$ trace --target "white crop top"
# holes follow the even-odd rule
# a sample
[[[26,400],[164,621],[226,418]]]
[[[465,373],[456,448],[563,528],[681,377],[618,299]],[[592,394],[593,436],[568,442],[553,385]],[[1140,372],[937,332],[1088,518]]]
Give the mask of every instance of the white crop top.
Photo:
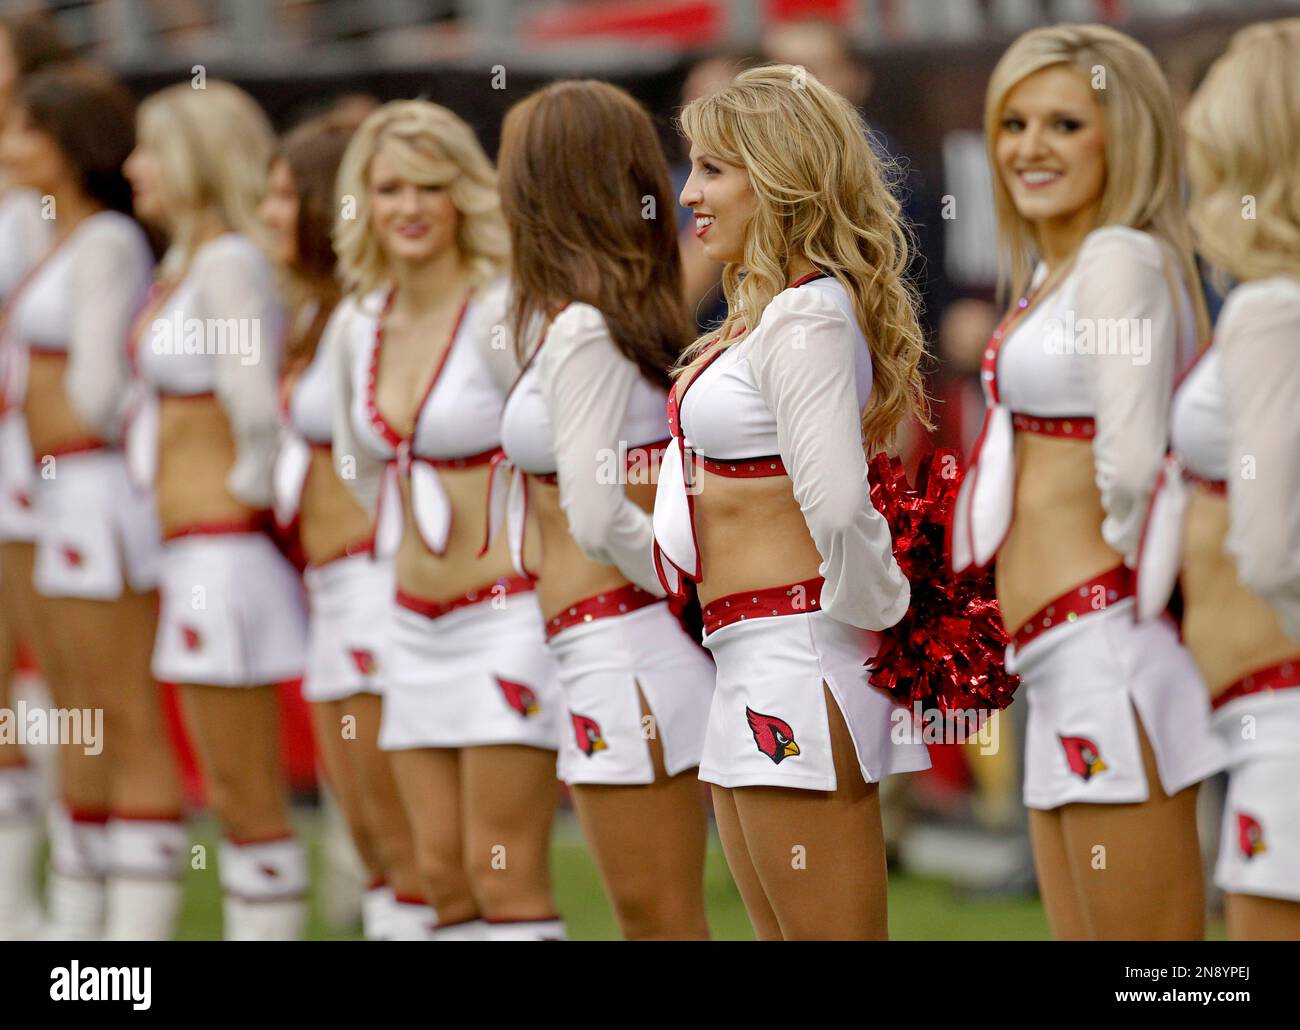
[[[376,549],[386,554],[393,538],[381,498],[396,482],[385,475],[387,467],[410,479],[416,526],[427,547],[435,554],[444,554],[451,531],[452,511],[438,469],[487,463],[498,449],[501,413],[513,366],[505,329],[508,283],[499,279],[467,299],[458,319],[451,340],[417,410],[413,432],[408,439],[388,424],[375,406],[374,387],[382,340],[382,316],[388,301],[387,290],[343,300],[327,325],[321,349],[331,354],[336,379],[332,422],[336,467],[366,508],[380,520]]]
[[[0,303],[7,303],[12,293],[48,248],[53,225],[52,221],[41,218],[41,199],[35,191],[27,189],[9,189],[0,194]]]
[[[1192,303],[1173,260],[1151,234],[1125,227],[1109,226],[1091,232],[1081,244],[1072,268],[1051,294],[1013,325],[1001,327],[987,348],[982,375],[988,411],[956,503],[952,539],[953,566],[957,571],[990,563],[1009,529],[1015,482],[1014,432],[1043,432],[1090,437],[1103,509],[1102,536],[1107,544],[1133,562],[1147,498],[1165,455],[1171,392],[1176,370],[1192,361],[1198,343]],[[1034,277],[1035,287],[1047,277],[1042,264]],[[1177,300],[1171,293],[1171,274],[1177,286]],[[1061,432],[1068,422],[1074,432]]]
[[[279,428],[278,387],[284,317],[276,292],[273,267],[248,237],[229,232],[202,244],[193,255],[184,279],[164,298],[134,342],[135,365],[147,392],[129,428],[128,455],[136,478],[151,483],[156,472],[158,438],[157,397],[214,395],[229,419],[236,446],[236,460],[226,479],[227,490],[247,505],[261,510],[272,505],[272,469],[277,451]]]
[[[748,336],[724,350],[678,395],[681,427],[663,459],[654,513],[655,563],[667,591],[681,593],[683,576],[699,581],[703,572],[696,542],[687,471],[696,451],[707,458],[730,459],[779,455],[822,561],[819,571],[824,580],[819,602],[822,609],[839,621],[870,630],[889,628],[903,616],[910,601],[910,586],[894,559],[889,526],[871,503],[860,416],[870,399],[872,381],[870,352],[845,287],[833,278],[818,278],[779,293],[764,310],[758,326]]]
[[[664,388],[646,379],[639,367],[616,347],[601,311],[590,304],[571,302],[553,319],[540,345],[529,358],[507,398],[501,424],[502,448],[510,466],[531,475],[556,475],[562,505],[574,540],[592,562],[616,566],[632,582],[657,595],[663,593],[652,564],[651,517],[627,497],[622,475],[601,475],[602,469],[625,461],[628,454],[668,440]],[[522,538],[527,485],[523,477],[511,477],[509,489],[516,499],[509,504],[511,540],[517,571],[523,571]],[[500,524],[506,494],[500,470],[494,470],[491,495],[494,526]]]
[[[103,211],[87,217],[36,266],[13,299],[8,315],[8,330],[19,344],[33,351],[68,354],[65,384],[70,404],[87,427],[107,441],[120,438],[130,375],[127,342],[130,326],[145,299],[152,270],[152,255],[143,232],[131,218],[117,212]]]
[[[1203,353],[1175,392],[1171,410],[1170,442],[1172,451],[1179,457],[1183,468],[1199,479],[1220,483],[1226,480],[1229,449],[1227,418],[1220,372],[1220,347],[1213,344]]]

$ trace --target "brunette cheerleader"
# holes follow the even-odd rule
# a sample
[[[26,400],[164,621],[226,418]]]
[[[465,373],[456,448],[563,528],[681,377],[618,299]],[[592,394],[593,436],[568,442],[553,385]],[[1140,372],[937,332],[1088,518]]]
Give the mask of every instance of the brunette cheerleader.
[[[107,781],[106,846],[102,856],[83,851],[74,870],[58,869],[58,874],[90,878],[96,871],[87,864],[100,856],[109,879],[105,931],[109,939],[170,937],[179,912],[185,844],[178,776],[148,665],[154,637],[159,539],[151,499],[130,482],[119,442],[130,374],[123,341],[144,299],[153,265],[147,237],[127,214],[131,197],[120,167],[134,145],[133,106],[123,88],[93,66],[64,66],[41,72],[23,82],[5,139],[4,160],[13,178],[40,192],[55,214],[53,246],[26,280],[10,307],[8,330],[26,355],[24,417],[39,475],[34,503],[40,518],[33,583],[48,602],[56,662],[81,707],[103,710],[105,739],[99,776]],[[76,836],[77,812],[61,830]]]
[[[1152,55],[1131,39],[1103,26],[1066,26],[1030,31],[1016,41],[996,66],[986,96],[985,121],[1006,274],[1003,285],[1020,298],[985,350],[982,376],[989,408],[957,505],[951,546],[956,569],[996,562],[997,593],[1011,638],[1006,667],[1020,674],[1029,706],[1024,786],[1040,886],[1056,938],[1199,938],[1203,932],[1203,888],[1195,818],[1197,784],[1224,764],[1195,667],[1168,619],[1135,625],[1131,569],[1148,495],[1164,453],[1172,379],[1203,337],[1205,315],[1179,197],[1179,165],[1173,107],[1167,86]]]
[[[549,884],[549,835],[555,801],[555,751],[562,708],[531,579],[513,575],[504,545],[479,558],[490,460],[499,443],[501,409],[509,379],[502,273],[508,246],[492,168],[469,127],[447,109],[421,100],[388,104],[367,118],[350,142],[340,170],[335,245],[344,279],[356,294],[341,304],[329,326],[327,348],[336,355],[335,460],[339,473],[377,517],[377,548],[389,554],[390,527],[396,528],[396,610],[379,671],[384,693],[379,745],[388,751],[414,835],[417,859],[438,922],[431,939],[552,939],[562,936]]]
[[[1291,179],[1300,155],[1300,19],[1254,25],[1239,32],[1211,70],[1185,115],[1193,196],[1190,218],[1203,255],[1239,283],[1226,300],[1211,344],[1177,390],[1172,409],[1172,450],[1157,489],[1140,552],[1138,602],[1141,616],[1152,617],[1163,607],[1181,565],[1184,639],[1210,690],[1214,729],[1227,750],[1230,773],[1215,880],[1225,892],[1229,934],[1235,939],[1300,938],[1300,673],[1300,416],[1300,214]],[[1252,219],[1243,218],[1241,204],[1249,196],[1259,205]]]
[[[511,231],[514,296],[513,320],[524,366],[504,410],[503,449],[516,473],[507,487],[504,467],[496,471],[497,498],[514,493],[512,532],[517,570],[535,575],[548,641],[558,663],[567,709],[559,766],[626,938],[705,938],[708,934],[702,887],[706,824],[696,775],[714,674],[707,657],[685,633],[666,603],[651,562],[653,475],[667,437],[664,387],[688,334],[667,169],[650,116],[628,94],[603,82],[554,83],[512,108],[504,123],[501,156],[501,196]],[[535,511],[541,553],[525,552],[521,515]]]
[[[877,652],[878,632],[896,623],[909,607],[909,585],[893,558],[889,528],[870,502],[864,447],[880,450],[901,423],[925,409],[919,366],[924,349],[911,292],[902,277],[909,253],[897,201],[886,186],[858,115],[848,102],[799,68],[777,65],[743,72],[729,87],[685,107],[680,121],[691,143],[691,173],[679,199],[694,212],[697,233],[710,257],[724,261],[728,319],[688,350],[670,398],[669,419],[674,438],[662,468],[654,513],[655,559],[666,587],[679,592],[687,578],[697,581],[708,647],[717,661],[717,681],[699,775],[711,783],[722,845],[756,931],[762,939],[886,937],[886,871],[877,785],[884,777],[929,766],[923,744],[891,742],[891,702],[869,686],[863,662]]]
[[[367,939],[404,939],[421,934],[429,913],[414,861],[409,829],[386,756],[378,747],[382,643],[389,626],[393,589],[392,562],[374,556],[372,522],[335,473],[332,458],[333,369],[318,340],[339,299],[330,235],[334,220],[334,186],[340,161],[357,122],[329,114],[300,126],[284,139],[270,168],[267,192],[259,210],[271,236],[271,253],[282,271],[282,286],[291,314],[281,394],[286,423],[276,467],[276,515],[283,528],[295,528],[307,566],[304,575],[309,603],[307,662],[302,691],[312,704],[316,741],[329,783],[351,830],[353,840],[372,881],[363,904],[363,929]]]
[[[274,294],[273,271],[249,234],[260,231],[255,208],[263,192],[274,141],[263,113],[245,93],[226,83],[209,80],[201,90],[178,84],[148,98],[139,109],[139,143],[126,164],[138,214],[164,229],[171,239],[156,294],[137,323],[133,353],[146,393],[129,426],[128,449],[134,473],[154,488],[162,528],[161,611],[152,671],[160,680],[178,683],[213,807],[224,832],[219,859],[227,939],[280,939],[300,936],[306,912],[306,859],[290,823],[280,764],[277,682],[298,677],[303,667],[304,623],[300,583],[267,532],[277,434],[277,391],[282,315]]]
[[[49,621],[38,619],[36,609],[44,604],[34,594],[31,577],[37,521],[31,506],[33,468],[21,412],[22,383],[9,378],[9,371],[18,372],[4,334],[5,308],[19,286],[49,245],[51,222],[41,217],[40,195],[12,184],[0,168],[0,709],[13,709],[11,689],[20,643],[34,649],[49,688],[54,664],[47,634],[40,634]],[[22,939],[37,933],[41,917],[34,868],[41,839],[41,790],[36,770],[28,765],[23,749],[17,742],[0,743],[0,939]],[[48,18],[28,15],[0,17],[0,133],[4,129],[20,79],[46,66],[69,56]],[[77,749],[59,749],[62,764],[77,764]],[[102,808],[102,789],[85,799]],[[52,896],[61,894],[56,876],[49,883]],[[88,889],[97,895],[102,890],[97,877]],[[97,822],[87,832],[91,834],[102,832]],[[59,855],[59,865],[67,867],[66,855]],[[80,881],[68,881],[76,894]]]

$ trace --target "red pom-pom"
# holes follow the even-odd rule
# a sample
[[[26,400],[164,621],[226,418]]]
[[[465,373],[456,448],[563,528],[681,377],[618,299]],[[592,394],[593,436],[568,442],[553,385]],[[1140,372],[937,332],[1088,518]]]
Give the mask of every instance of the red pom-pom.
[[[962,476],[956,452],[950,449],[938,449],[922,460],[913,487],[899,459],[878,453],[869,464],[871,501],[891,527],[895,559],[911,584],[911,605],[899,623],[883,632],[880,650],[868,664],[872,684],[909,708],[919,701],[923,708],[999,710],[1010,704],[1020,679],[1004,670],[1005,649],[1009,642],[996,598],[992,568],[962,576],[952,572],[946,546],[946,530],[951,518]]]

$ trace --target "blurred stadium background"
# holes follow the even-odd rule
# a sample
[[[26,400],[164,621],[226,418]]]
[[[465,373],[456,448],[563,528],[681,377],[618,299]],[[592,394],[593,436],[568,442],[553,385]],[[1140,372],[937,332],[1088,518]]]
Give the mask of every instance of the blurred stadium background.
[[[684,154],[671,120],[679,103],[737,67],[773,58],[803,65],[859,104],[883,151],[895,159],[921,254],[915,266],[934,356],[932,388],[939,430],[933,439],[908,442],[912,456],[934,443],[967,450],[983,409],[975,377],[980,351],[997,316],[993,301],[994,240],[981,122],[984,85],[997,57],[1015,35],[1035,25],[1064,21],[1106,21],[1145,41],[1158,56],[1181,104],[1240,24],[1300,13],[1300,0],[47,0],[0,0],[0,11],[48,10],[79,50],[112,66],[140,96],[196,73],[233,80],[256,96],[279,129],[354,94],[388,100],[421,95],[453,109],[474,125],[491,153],[506,109],[549,78],[587,76],[613,80],[641,99],[660,120],[670,163]],[[897,938],[1047,938],[1046,923],[1037,900],[1019,791],[1019,707],[1014,705],[998,728],[998,746],[933,744],[934,770],[888,781],[886,818],[891,848],[891,933]],[[361,871],[315,769],[309,725],[295,683],[283,689],[285,766],[317,872],[311,935],[324,938],[356,936]],[[557,894],[574,938],[616,937],[615,923],[567,810],[557,824],[553,859]],[[719,938],[748,938],[748,925],[715,838],[709,857],[708,890],[712,927]],[[216,877],[197,870],[189,876],[183,937],[195,939],[218,936],[220,901]],[[1202,792],[1203,828],[1215,827],[1220,787]],[[202,783],[187,759],[188,787],[196,812],[202,810]],[[717,304],[705,281],[696,311],[703,323]],[[41,685],[29,666],[17,694],[39,698]],[[199,818],[195,841],[214,847],[216,826]],[[185,733],[173,705],[173,732],[183,749]]]

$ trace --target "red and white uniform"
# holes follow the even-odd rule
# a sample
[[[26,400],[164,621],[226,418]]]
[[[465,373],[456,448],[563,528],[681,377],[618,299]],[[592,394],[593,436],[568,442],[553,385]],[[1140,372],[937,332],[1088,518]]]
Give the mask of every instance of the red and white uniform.
[[[828,686],[852,734],[862,777],[868,781],[930,767],[924,744],[891,739],[893,703],[870,685],[864,664],[879,648],[879,632],[899,621],[909,605],[910,586],[893,558],[889,526],[871,504],[860,419],[872,391],[871,356],[846,289],[834,278],[818,277],[784,290],[765,308],[758,326],[739,342],[716,350],[690,381],[677,383],[668,410],[674,437],[661,471],[654,515],[655,564],[667,590],[681,590],[683,578],[701,579],[704,573],[696,542],[693,490],[708,490],[708,474],[735,477],[787,475],[822,561],[817,578],[804,583],[770,586],[714,600],[704,606],[705,644],[717,662],[717,684],[707,730],[700,778],[727,787],[766,785],[819,790],[837,789],[823,682]]]
[[[989,410],[957,502],[952,535],[953,564],[958,570],[992,561],[1009,527],[1015,486],[1014,434],[1024,432],[1091,440],[1104,515],[1101,534],[1110,547],[1133,562],[1148,497],[1163,460],[1174,370],[1195,352],[1196,330],[1190,299],[1182,288],[1175,303],[1170,285],[1173,263],[1153,236],[1133,229],[1113,226],[1090,232],[1081,245],[1072,269],[1051,294],[1010,328],[1000,327],[985,354],[983,377]],[[1130,564],[1121,564],[1053,600],[1013,632],[1006,667],[1021,676],[1029,706],[1024,795],[1028,808],[1050,809],[1072,802],[1113,803],[1141,802],[1149,798],[1134,708],[1152,745],[1162,786],[1170,796],[1223,767],[1223,748],[1211,733],[1204,684],[1169,619],[1135,624]],[[1040,266],[1033,282],[1042,283],[1047,268]]]
[[[379,745],[388,750],[516,744],[555,750],[563,714],[554,665],[544,645],[540,614],[530,578],[520,577],[485,583],[455,600],[439,602],[398,591],[383,675],[384,706]],[[355,477],[345,479],[371,511],[377,510],[382,551],[388,553],[392,512],[401,515],[391,478],[394,472],[409,481],[415,525],[409,527],[435,555],[445,552],[451,534],[453,511],[441,480],[442,470],[488,463],[499,446],[500,418],[508,374],[492,344],[505,320],[506,284],[498,282],[467,298],[448,347],[416,414],[414,432],[409,438],[395,430],[375,407],[375,383],[383,340],[383,312],[391,298],[378,294],[343,301],[330,322],[327,347],[335,354],[339,391],[335,401],[334,436],[336,464],[355,461]]]
[[[379,693],[385,665],[382,655],[391,629],[395,586],[392,557],[376,555],[372,539],[351,550],[305,568],[303,576],[309,607],[306,668],[303,679],[303,696],[310,701],[337,701],[358,693]],[[312,361],[293,381],[286,400],[286,419],[275,469],[275,515],[282,527],[291,526],[298,518],[301,498],[310,475],[335,474],[332,467],[323,474],[312,462],[312,451],[331,453],[336,388],[333,380],[335,365],[323,338]]]
[[[151,496],[131,482],[119,444],[130,377],[126,345],[129,328],[145,299],[153,262],[145,236],[133,220],[117,212],[103,211],[86,218],[30,273],[9,306],[6,331],[20,352],[15,359],[25,366],[35,353],[64,362],[63,385],[72,408],[92,435],[69,441],[53,453],[29,455],[34,466],[30,493],[39,512],[34,579],[37,590],[48,596],[112,600],[129,587],[136,591],[152,590],[157,584],[160,540]]]
[[[33,509],[32,495],[34,472],[27,432],[21,409],[25,389],[26,353],[4,327],[4,319],[0,317],[0,541],[34,541],[39,524]],[[32,190],[12,189],[0,194],[0,305],[4,305],[6,317],[24,282],[48,248],[52,224],[41,216],[41,198]]]
[[[653,733],[662,745],[666,773],[673,775],[699,765],[714,676],[712,664],[671,613],[652,566],[652,518],[627,497],[625,483],[648,483],[668,431],[664,413],[665,396],[613,342],[601,312],[590,304],[572,303],[556,316],[516,381],[503,412],[502,445],[510,464],[512,553],[520,570],[526,568],[522,547],[525,474],[558,483],[561,504],[575,542],[593,562],[616,566],[630,582],[627,587],[575,601],[546,625],[549,646],[557,659],[568,713],[562,737],[560,774],[567,783],[649,784],[655,777],[648,740]],[[508,469],[493,470],[498,523]],[[644,720],[638,688],[654,723]]]
[[[198,247],[185,276],[134,340],[135,363],[144,389],[128,431],[127,450],[133,473],[141,483],[152,484],[156,475],[159,443],[158,398],[216,398],[229,418],[237,456],[225,482],[230,493],[260,514],[246,524],[183,526],[163,540],[160,618],[153,660],[153,674],[162,681],[223,686],[255,686],[298,678],[304,666],[305,615],[301,587],[296,574],[265,531],[272,501],[272,468],[278,439],[277,386],[283,316],[274,292],[274,271],[253,242],[244,236],[229,232]]]
[[[1300,394],[1300,281],[1280,277],[1241,285],[1227,298],[1217,326],[1215,341],[1180,386],[1173,403],[1170,453],[1153,502],[1141,548],[1139,595],[1148,614],[1166,604],[1182,553],[1182,519],[1193,479],[1227,493],[1230,521],[1224,549],[1236,562],[1240,581],[1274,608],[1284,629],[1297,640],[1293,658],[1250,671],[1213,698],[1213,726],[1228,753],[1229,780],[1215,881],[1225,891],[1300,901],[1300,747],[1300,487],[1300,420],[1295,403]]]

